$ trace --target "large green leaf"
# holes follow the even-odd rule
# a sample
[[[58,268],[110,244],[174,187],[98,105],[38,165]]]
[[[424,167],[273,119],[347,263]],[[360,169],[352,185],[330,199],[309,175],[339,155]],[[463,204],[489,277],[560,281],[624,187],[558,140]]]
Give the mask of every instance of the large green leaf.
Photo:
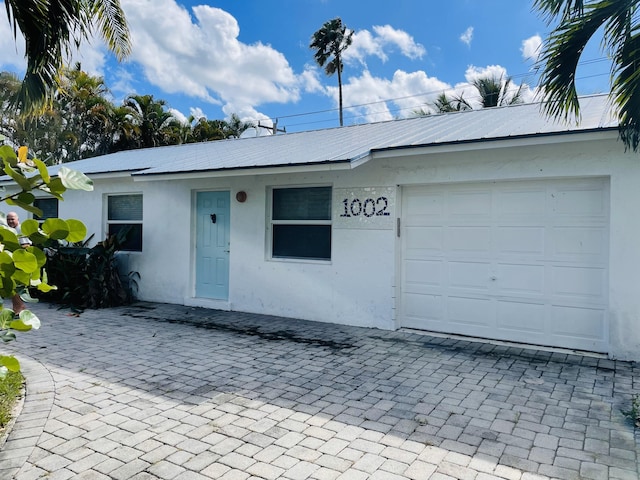
[[[13,258],[15,267],[20,270],[26,273],[31,273],[35,271],[39,268],[37,259],[35,255],[25,250],[21,249],[13,252]]]
[[[32,219],[28,219],[23,222],[21,222],[21,226],[20,224],[22,234],[28,236],[36,232],[38,232],[39,228],[39,224],[36,220]]]
[[[69,233],[65,240],[72,242],[80,242],[85,238],[87,233],[87,229],[83,222],[75,219],[67,219],[66,221],[69,229]]]
[[[38,159],[33,159],[34,162],[37,167],[40,174],[40,175],[45,183],[49,183],[50,181],[50,177],[46,166],[45,163]]]
[[[30,183],[28,179],[23,175],[19,172],[12,168],[9,164],[5,162],[4,170],[6,174],[10,176],[18,185],[22,190],[28,191],[32,188]]]
[[[17,156],[15,150],[11,147],[7,145],[2,145],[0,148],[0,158],[7,162],[11,165],[15,166],[17,163]]]
[[[16,206],[36,215],[42,215],[42,210],[30,204],[22,202],[18,199],[14,199],[8,198],[5,202],[10,205]]]
[[[10,324],[10,328],[16,331],[23,332],[24,332],[28,331],[32,329],[32,327],[33,326],[24,324],[20,319],[15,319],[17,320],[13,320]]]
[[[0,356],[0,365],[4,366],[5,367],[10,371],[15,372],[20,371],[20,366],[19,362],[15,357],[11,356]]]
[[[41,325],[41,321],[39,319],[34,313],[29,310],[23,310],[19,315],[19,321],[25,326],[31,328],[35,330],[39,329]]]
[[[42,225],[42,229],[51,239],[60,240],[65,239],[69,234],[69,227],[66,221],[56,218],[50,218],[45,220]]]
[[[61,180],[63,185],[68,189],[82,190],[89,191],[93,191],[93,181],[88,177],[79,171],[73,170],[63,166],[59,169],[58,176]]]
[[[0,243],[4,244],[5,248],[9,250],[14,250],[20,248],[17,235],[13,229],[0,227]]]
[[[57,290],[57,287],[55,286],[50,285],[44,282],[41,282],[36,286],[37,290],[45,293],[53,290]]]
[[[17,270],[12,274],[12,280],[18,284],[25,285],[29,285],[31,277],[30,275],[31,274],[19,269],[15,269]]]
[[[27,251],[35,256],[37,261],[38,265],[40,268],[44,266],[47,260],[45,253],[39,248],[31,246],[27,248]]]

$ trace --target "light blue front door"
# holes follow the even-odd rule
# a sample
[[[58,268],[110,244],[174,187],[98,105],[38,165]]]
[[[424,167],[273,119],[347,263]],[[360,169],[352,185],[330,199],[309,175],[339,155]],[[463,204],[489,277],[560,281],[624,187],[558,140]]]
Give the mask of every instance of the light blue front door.
[[[228,299],[229,283],[229,258],[230,194],[227,190],[223,192],[198,192],[196,202],[196,214],[197,218],[196,235],[196,297],[224,300]]]

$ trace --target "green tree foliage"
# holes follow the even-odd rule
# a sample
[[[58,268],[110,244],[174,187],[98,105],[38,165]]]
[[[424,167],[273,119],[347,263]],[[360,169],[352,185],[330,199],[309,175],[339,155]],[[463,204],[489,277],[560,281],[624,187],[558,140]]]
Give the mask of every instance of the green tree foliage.
[[[329,77],[336,73],[338,77],[340,126],[343,126],[343,105],[342,82],[342,73],[344,66],[342,59],[343,53],[351,44],[354,31],[347,29],[340,18],[335,18],[324,23],[320,29],[314,33],[310,44],[310,48],[315,50],[314,58],[316,62],[320,67],[324,67],[325,72]]]
[[[579,117],[580,108],[576,83],[576,69],[586,46],[599,31],[603,34],[602,47],[612,62],[610,95],[618,111],[620,136],[626,147],[637,151],[640,141],[640,58],[640,19],[638,15],[639,0],[535,0],[534,5],[554,28],[544,43],[540,58],[542,72],[539,83],[545,104],[545,110],[551,117],[567,119]]]
[[[493,76],[484,76],[473,80],[471,84],[477,92],[480,102],[481,108],[488,108],[518,104],[523,102],[522,95],[522,83],[514,92],[512,86],[512,79],[509,77],[505,79],[501,77]],[[436,113],[445,113],[456,112],[473,109],[472,104],[464,98],[462,94],[458,95],[448,96],[443,91],[430,106]],[[419,111],[415,114],[420,115],[428,114],[428,112]]]
[[[254,125],[249,122],[242,122],[235,113],[227,120],[190,119],[192,123],[181,123],[172,113],[164,100],[156,100],[150,95],[131,95],[119,106],[114,105],[110,99],[110,93],[102,77],[89,75],[78,66],[61,71],[58,89],[46,107],[30,114],[20,114],[9,108],[0,110],[0,141],[13,146],[28,145],[35,155],[47,164],[57,164],[124,150],[240,137],[241,132]],[[20,80],[13,74],[0,71],[0,107],[12,101],[20,88]]]
[[[43,248],[51,240],[81,241],[86,235],[86,228],[82,222],[72,219],[66,220],[50,218],[40,224],[35,220],[29,219],[22,222],[20,234],[6,225],[0,226],[0,298],[10,298],[17,294],[24,299],[29,299],[28,289],[33,288],[44,293],[56,288],[48,283],[45,267],[46,257]],[[0,200],[11,206],[16,206],[38,215],[42,215],[41,211],[33,205],[35,198],[32,191],[39,190],[61,200],[66,189],[94,190],[92,182],[84,174],[61,166],[56,177],[50,176],[45,164],[40,160],[27,158],[27,147],[20,147],[18,154],[11,146],[0,146],[0,157],[2,161],[3,171],[18,187],[18,191],[4,196]],[[3,306],[0,315],[0,338],[4,343],[16,340],[16,332],[24,332],[40,327],[40,319],[27,308],[18,314]],[[0,378],[10,371],[19,371],[19,362],[12,356],[0,355]]]
[[[17,95],[15,105],[23,111],[31,110],[40,105],[55,91],[58,84],[58,74],[63,65],[64,58],[72,46],[77,46],[91,35],[96,27],[110,50],[121,60],[130,53],[130,44],[128,26],[119,0],[5,0],[7,14],[13,28],[14,35],[21,33],[25,39],[27,66],[25,75]]]

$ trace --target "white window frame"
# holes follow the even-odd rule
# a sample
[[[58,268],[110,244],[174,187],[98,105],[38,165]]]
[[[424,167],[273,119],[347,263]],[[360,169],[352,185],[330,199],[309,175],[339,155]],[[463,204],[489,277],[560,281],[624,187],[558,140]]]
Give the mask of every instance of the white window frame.
[[[106,221],[105,236],[109,235],[111,225],[140,225],[141,237],[143,237],[144,229],[143,225],[144,211],[143,194],[140,192],[129,192],[125,193],[110,193],[105,195],[105,217]],[[141,219],[123,219],[113,220],[109,218],[110,211],[109,210],[109,199],[113,197],[140,197],[141,205]],[[140,242],[141,244],[140,249],[121,249],[124,251],[134,253],[138,253],[143,251],[144,246],[141,238]]]
[[[321,263],[325,264],[331,262],[333,255],[333,186],[325,184],[313,184],[311,185],[286,185],[272,186],[267,189],[268,200],[267,223],[267,258],[274,261],[315,263]],[[273,253],[274,244],[273,246],[274,225],[327,225],[330,229],[330,239],[331,245],[328,258],[274,256]],[[274,191],[278,190],[297,189],[310,189],[314,188],[330,188],[329,203],[329,220],[273,220],[273,199]]]

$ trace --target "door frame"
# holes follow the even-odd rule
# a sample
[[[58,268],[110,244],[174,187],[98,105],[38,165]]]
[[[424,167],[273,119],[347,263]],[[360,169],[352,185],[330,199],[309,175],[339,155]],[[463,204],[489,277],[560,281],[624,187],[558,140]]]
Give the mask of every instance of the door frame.
[[[229,243],[231,243],[231,234],[232,216],[231,207],[232,203],[231,198],[231,188],[218,188],[206,189],[196,189],[192,190],[191,209],[191,222],[190,259],[191,270],[190,281],[189,296],[184,299],[184,304],[188,306],[193,306],[225,310],[231,310],[231,304],[229,300],[231,289],[230,271],[231,269],[231,252],[229,252],[229,265],[228,280],[229,293],[226,299],[215,299],[196,296],[196,278],[197,268],[196,259],[197,229],[197,201],[199,193],[216,192],[227,192],[229,195]]]

